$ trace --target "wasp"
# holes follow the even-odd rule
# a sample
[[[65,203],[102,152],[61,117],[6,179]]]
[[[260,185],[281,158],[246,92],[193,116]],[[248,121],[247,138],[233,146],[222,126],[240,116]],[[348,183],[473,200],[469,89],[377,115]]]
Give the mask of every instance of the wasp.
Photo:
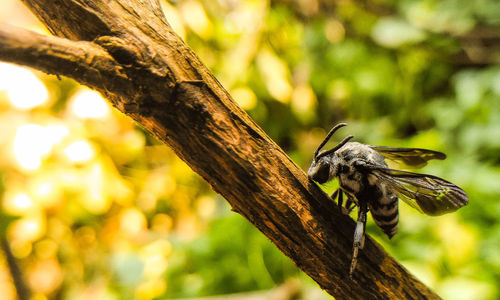
[[[468,197],[462,189],[450,182],[432,175],[422,174],[388,168],[385,159],[398,162],[401,166],[411,168],[419,168],[426,165],[429,160],[434,159],[443,160],[447,156],[443,153],[431,150],[415,148],[403,148],[369,145],[348,141],[353,138],[351,134],[330,150],[321,150],[337,130],[348,124],[340,123],[332,128],[314,153],[314,157],[308,172],[308,177],[320,185],[337,178],[340,186],[331,196],[345,213],[350,213],[354,207],[358,206],[358,213],[353,242],[353,253],[349,273],[351,277],[356,266],[358,253],[364,247],[364,237],[368,210],[370,211],[374,222],[390,239],[397,233],[399,219],[398,208],[398,199],[402,199],[406,203],[420,212],[428,215],[435,216],[455,211],[468,203]],[[344,194],[347,198],[344,206]]]

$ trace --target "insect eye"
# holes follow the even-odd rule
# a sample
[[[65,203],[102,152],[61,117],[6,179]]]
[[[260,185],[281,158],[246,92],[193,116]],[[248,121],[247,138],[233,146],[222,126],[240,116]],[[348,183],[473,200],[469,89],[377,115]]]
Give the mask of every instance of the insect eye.
[[[315,168],[311,168],[309,172],[309,177],[313,180],[321,184],[322,184],[328,181],[329,175],[329,164],[327,163],[322,162],[318,162]]]

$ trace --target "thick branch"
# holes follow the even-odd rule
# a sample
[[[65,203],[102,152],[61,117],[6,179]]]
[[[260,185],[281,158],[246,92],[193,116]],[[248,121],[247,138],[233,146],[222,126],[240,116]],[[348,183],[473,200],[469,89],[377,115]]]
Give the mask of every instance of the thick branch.
[[[136,87],[127,93],[112,84],[114,78],[104,77],[108,84],[92,83],[77,72],[66,75],[104,92],[115,105],[165,142],[218,192],[226,198],[234,210],[246,217],[325,290],[339,299],[438,299],[436,295],[411,275],[368,237],[352,281],[348,275],[351,256],[354,222],[342,213],[334,204],[238,106],[188,46],[173,32],[159,12],[157,2],[152,1],[102,0],[23,0],[32,10],[56,35],[74,40],[93,41],[105,49],[122,68],[119,74],[125,74]],[[38,67],[26,59],[16,62]]]

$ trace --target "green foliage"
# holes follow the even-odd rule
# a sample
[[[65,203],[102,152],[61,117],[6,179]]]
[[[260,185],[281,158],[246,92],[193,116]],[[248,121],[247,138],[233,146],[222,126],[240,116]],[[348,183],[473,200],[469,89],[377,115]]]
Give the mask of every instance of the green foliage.
[[[232,215],[214,220],[205,235],[189,243],[176,242],[172,245],[179,251],[170,258],[171,265],[167,272],[167,281],[174,287],[165,294],[170,297],[181,297],[203,295],[211,295],[273,288],[276,284],[284,282],[289,276],[298,276],[298,271],[291,261],[278,251],[274,245],[269,241],[248,222],[240,216]]]

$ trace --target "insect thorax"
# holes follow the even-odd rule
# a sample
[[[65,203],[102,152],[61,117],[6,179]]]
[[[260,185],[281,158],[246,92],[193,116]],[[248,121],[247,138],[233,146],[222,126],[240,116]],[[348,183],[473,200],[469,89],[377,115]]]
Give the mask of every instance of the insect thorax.
[[[370,172],[370,167],[387,167],[383,157],[377,152],[365,144],[355,143],[349,143],[337,151],[332,159],[334,164],[335,177],[339,178],[339,183],[343,191],[352,197],[355,202],[363,202],[368,206],[377,225],[391,238],[396,232],[398,220],[398,199],[386,184]]]
[[[344,192],[353,196],[355,201],[379,202],[384,200],[381,198],[393,197],[386,186],[370,171],[372,167],[387,167],[382,156],[368,146],[357,142],[348,143],[338,150],[332,158],[333,166],[331,171],[333,176],[338,178],[340,186]]]
[[[333,177],[338,177],[342,176],[343,178],[352,180],[355,179],[361,180],[360,176],[366,176],[366,172],[362,172],[359,166],[362,165],[367,167],[372,166],[383,167],[387,167],[383,157],[377,152],[367,145],[355,142],[351,142],[344,145],[341,149],[337,150],[332,158],[332,170],[331,170]]]

